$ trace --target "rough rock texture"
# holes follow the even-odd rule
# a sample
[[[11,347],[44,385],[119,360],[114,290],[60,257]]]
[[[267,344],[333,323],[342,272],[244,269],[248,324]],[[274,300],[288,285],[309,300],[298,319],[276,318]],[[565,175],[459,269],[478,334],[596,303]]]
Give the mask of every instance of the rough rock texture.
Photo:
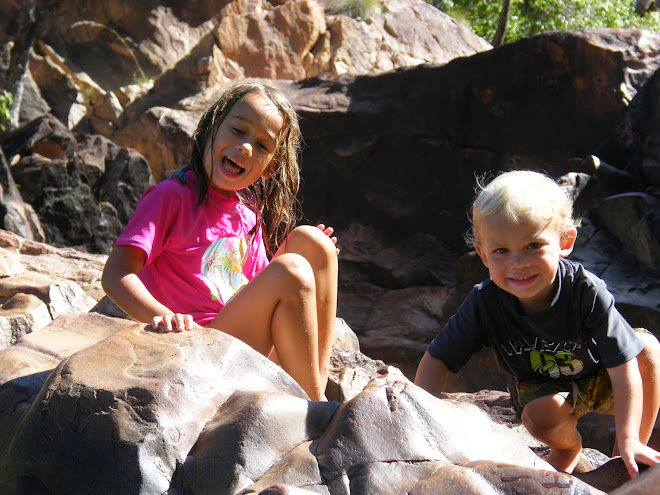
[[[128,220],[142,194],[153,182],[149,166],[143,157],[133,149],[121,148],[105,138],[93,135],[80,136],[80,141],[58,120],[48,114],[0,137],[0,142],[5,152],[15,163],[12,168],[13,179],[19,184],[22,198],[35,209],[43,227],[46,241],[53,246],[73,246],[87,251],[106,254]],[[26,216],[26,224],[30,217]]]
[[[107,256],[82,253],[71,248],[55,248],[46,244],[28,240],[10,232],[0,230],[0,349],[13,345],[19,338],[28,333],[39,330],[48,324],[59,315],[73,312],[86,311],[93,307],[104,295],[100,285],[100,278]]]
[[[14,232],[28,239],[38,241],[44,241],[45,237],[38,217],[31,205],[27,203],[23,200],[14,180],[9,164],[1,148],[0,149],[0,228]]]

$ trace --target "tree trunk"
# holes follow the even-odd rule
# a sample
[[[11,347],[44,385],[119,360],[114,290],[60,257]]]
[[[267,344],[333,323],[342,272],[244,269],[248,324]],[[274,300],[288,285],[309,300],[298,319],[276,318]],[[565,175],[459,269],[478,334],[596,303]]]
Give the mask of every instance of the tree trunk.
[[[498,26],[492,42],[492,46],[500,46],[503,42],[505,36],[509,15],[511,4],[511,0],[502,0],[502,7],[501,12],[499,17]]]

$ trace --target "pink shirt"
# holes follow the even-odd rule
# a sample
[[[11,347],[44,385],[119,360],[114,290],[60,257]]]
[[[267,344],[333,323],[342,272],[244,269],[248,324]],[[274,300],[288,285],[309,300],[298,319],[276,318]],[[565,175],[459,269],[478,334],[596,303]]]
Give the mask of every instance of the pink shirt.
[[[268,264],[268,260],[260,229],[255,235],[251,246],[247,246],[247,235],[256,222],[256,214],[240,203],[237,197],[227,198],[209,187],[209,203],[197,205],[198,195],[197,182],[193,173],[188,171],[185,184],[172,178],[149,188],[142,197],[123,232],[114,244],[139,247],[146,253],[147,259],[139,277],[153,296],[175,313],[191,314],[196,322],[202,325],[207,325],[224,306],[230,297]]]

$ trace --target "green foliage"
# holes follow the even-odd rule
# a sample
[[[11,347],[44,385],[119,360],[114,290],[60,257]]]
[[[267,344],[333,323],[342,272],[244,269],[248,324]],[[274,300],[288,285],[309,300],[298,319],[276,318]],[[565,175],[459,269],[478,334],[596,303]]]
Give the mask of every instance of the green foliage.
[[[650,12],[643,16],[637,15],[634,10],[634,0],[613,0],[609,1],[597,0],[513,0],[506,32],[505,42],[515,41],[523,37],[546,31],[556,30],[562,31],[585,30],[599,28],[636,28],[660,31],[660,12]],[[427,0],[441,10],[464,23],[482,38],[491,41],[495,33],[502,4],[501,0]]]
[[[381,0],[332,0],[332,13],[347,15],[354,18],[368,19],[373,16],[383,12],[385,8]]]
[[[0,130],[6,130],[5,122],[10,125],[14,125],[13,119],[11,113],[11,107],[13,106],[14,102],[12,94],[5,90],[0,93]]]

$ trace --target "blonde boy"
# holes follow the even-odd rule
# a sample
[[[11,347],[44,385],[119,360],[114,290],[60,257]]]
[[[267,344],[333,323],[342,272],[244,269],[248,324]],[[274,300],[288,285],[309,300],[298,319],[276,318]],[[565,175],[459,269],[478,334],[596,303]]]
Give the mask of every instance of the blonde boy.
[[[551,179],[536,172],[516,171],[501,174],[478,193],[472,208],[473,229],[470,241],[490,273],[490,278],[475,287],[455,314],[430,345],[418,367],[415,383],[436,396],[441,392],[448,372],[457,372],[481,346],[491,346],[512,377],[511,396],[525,426],[535,437],[551,448],[547,461],[561,471],[572,472],[578,461],[582,445],[576,426],[578,417],[589,411],[614,412],[616,429],[615,454],[619,452],[632,478],[638,474],[637,462],[651,465],[660,462],[660,453],[646,446],[652,432],[660,404],[660,344],[652,334],[634,331],[614,307],[614,300],[604,282],[577,263],[565,259],[572,251],[577,234],[572,217],[572,205],[564,191]]]

